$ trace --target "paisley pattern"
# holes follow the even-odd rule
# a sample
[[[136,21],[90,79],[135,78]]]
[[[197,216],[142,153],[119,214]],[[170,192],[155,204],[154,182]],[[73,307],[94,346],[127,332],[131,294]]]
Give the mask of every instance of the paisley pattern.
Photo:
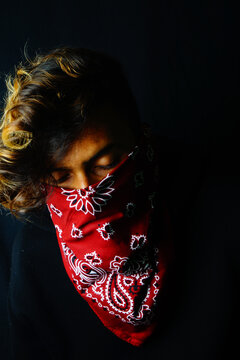
[[[128,322],[136,326],[145,322],[149,322],[149,315],[151,311],[149,307],[145,302],[149,297],[152,290],[147,281],[152,277],[152,269],[150,268],[140,275],[138,273],[127,276],[121,272],[122,267],[129,259],[125,257],[115,256],[109,265],[109,271],[107,271],[101,267],[102,261],[95,251],[84,255],[84,260],[79,260],[71,249],[64,243],[62,243],[63,252],[68,261],[70,268],[74,271],[76,284],[84,297],[93,298],[95,302],[97,302],[100,307],[105,307],[105,310],[110,311],[116,316],[124,322]],[[145,290],[144,297],[141,302],[141,305],[137,308],[134,299],[138,296],[139,292],[145,285]],[[156,296],[156,289],[159,290],[159,283],[155,279],[154,286],[154,293]]]
[[[100,182],[83,189],[67,189],[56,187],[51,187],[47,201],[48,208],[55,227],[64,265],[68,275],[77,291],[88,303],[105,326],[122,339],[136,346],[142,344],[148,336],[152,334],[156,325],[160,290],[163,284],[162,280],[165,273],[169,255],[172,250],[171,246],[166,246],[161,251],[161,231],[157,223],[157,239],[152,239],[152,224],[153,214],[156,215],[157,204],[156,200],[159,192],[159,176],[156,175],[157,159],[153,146],[149,145],[149,141],[143,138],[128,156]]]
[[[114,233],[115,232],[112,228],[111,224],[108,221],[106,224],[105,222],[101,228],[99,224],[99,228],[96,229],[100,234],[103,239],[105,240],[109,240]]]
[[[102,207],[106,205],[109,199],[112,197],[111,194],[114,190],[112,187],[114,183],[113,177],[108,175],[98,184],[96,188],[89,186],[88,190],[85,189],[69,190],[62,189],[62,194],[66,196],[66,200],[70,202],[69,203],[70,208],[73,208],[78,211],[82,211],[85,214],[89,213],[94,216],[96,212],[102,212]]]

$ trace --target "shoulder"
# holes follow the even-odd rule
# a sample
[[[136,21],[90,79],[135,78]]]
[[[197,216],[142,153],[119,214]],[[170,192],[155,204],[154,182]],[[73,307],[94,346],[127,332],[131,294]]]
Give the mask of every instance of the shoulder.
[[[16,257],[25,259],[26,258],[32,261],[34,259],[38,258],[43,255],[44,248],[51,249],[55,245],[56,239],[55,229],[52,223],[49,215],[45,208],[37,213],[32,213],[27,216],[21,220],[22,224],[21,228],[16,235],[13,246],[12,257],[13,255],[13,264],[14,266]]]
[[[9,293],[10,301],[17,302],[18,306],[26,307],[31,306],[28,302],[35,290],[46,287],[46,288],[50,287],[50,279],[49,274],[57,269],[61,269],[61,257],[57,241],[55,232],[51,231],[46,227],[46,228],[39,226],[40,221],[31,221],[30,220],[23,222],[21,228],[16,234],[13,243],[11,257],[11,268],[9,288]],[[30,295],[26,297],[26,293]]]

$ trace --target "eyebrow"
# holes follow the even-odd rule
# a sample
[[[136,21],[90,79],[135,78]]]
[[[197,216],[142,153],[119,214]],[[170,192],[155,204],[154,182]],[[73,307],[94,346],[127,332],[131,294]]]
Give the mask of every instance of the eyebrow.
[[[118,147],[119,145],[115,143],[111,143],[105,146],[105,147],[101,149],[94,155],[88,160],[83,163],[85,164],[90,163],[98,159],[104,155],[107,154],[109,154],[113,149]],[[58,171],[65,171],[70,169],[70,168],[66,166],[62,167],[52,168],[50,170],[51,172]]]

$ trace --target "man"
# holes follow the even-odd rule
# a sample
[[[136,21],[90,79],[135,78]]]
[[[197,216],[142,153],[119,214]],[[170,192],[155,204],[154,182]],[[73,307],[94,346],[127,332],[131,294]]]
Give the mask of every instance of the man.
[[[61,359],[76,358],[80,356],[114,358],[133,357],[139,359],[158,355],[166,359],[179,358],[212,359],[222,347],[217,339],[214,344],[208,339],[224,337],[218,316],[209,317],[209,312],[216,309],[215,300],[219,298],[219,310],[224,311],[224,301],[230,302],[230,298],[220,298],[222,280],[216,276],[213,287],[208,272],[215,266],[225,277],[224,252],[214,258],[215,238],[199,237],[203,230],[197,221],[201,218],[201,189],[207,171],[206,156],[201,147],[188,147],[160,136],[155,142],[158,146],[158,162],[160,182],[155,183],[155,160],[145,152],[136,166],[132,164],[132,150],[141,143],[141,124],[134,99],[118,64],[107,56],[83,49],[70,49],[62,48],[37,58],[25,68],[18,68],[16,76],[10,89],[2,126],[1,167],[1,203],[16,213],[27,219],[14,241],[11,278],[9,290],[9,313],[13,354],[14,359],[29,358]],[[152,289],[159,290],[157,326],[154,330],[144,323],[141,347],[137,347],[124,340],[123,334],[136,338],[134,321],[145,319],[140,310],[138,314],[131,313],[131,321],[128,327],[129,316],[122,309],[109,311],[110,300],[123,306],[123,293],[127,295],[125,287],[117,294],[117,286],[113,288],[113,297],[106,292],[112,279],[121,280],[132,294],[131,301],[141,298],[138,308],[148,310],[145,314],[151,313],[155,299]],[[139,209],[137,220],[131,223],[135,230],[133,237],[122,236],[126,227],[127,213],[119,210],[121,201],[125,201],[125,194],[131,195],[133,189],[136,201],[141,205],[141,194],[143,202]],[[168,210],[176,260],[170,264],[168,260],[168,246],[163,247],[166,231],[165,204]],[[160,193],[154,219],[152,236],[148,236],[150,222],[148,215],[152,206],[149,190],[155,185]],[[133,188],[131,182],[140,172],[135,172],[143,163],[144,154],[148,157],[143,178]],[[120,179],[124,192],[112,182],[104,182],[112,176]],[[96,243],[98,247],[95,252],[82,247],[84,238],[87,245]],[[135,254],[143,267],[132,266]],[[164,283],[156,283],[159,272],[164,270],[160,277],[165,279]],[[148,245],[163,257],[153,257]],[[124,268],[113,268],[119,258]],[[113,249],[113,256],[106,260],[109,249]],[[136,272],[126,273],[126,264]],[[111,219],[108,230],[102,226],[108,223],[107,219]],[[117,207],[112,204],[118,192]],[[148,186],[140,190],[146,178]],[[105,262],[110,263],[110,268],[102,267]],[[208,331],[207,336],[202,336],[204,331]],[[102,183],[107,184],[103,192]],[[152,324],[151,317],[145,318]],[[120,328],[124,331],[118,336]],[[49,185],[51,191],[46,194]]]

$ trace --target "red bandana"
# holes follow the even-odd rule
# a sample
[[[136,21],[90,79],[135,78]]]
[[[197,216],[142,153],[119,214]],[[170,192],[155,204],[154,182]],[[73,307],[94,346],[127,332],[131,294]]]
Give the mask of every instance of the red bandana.
[[[152,230],[153,213],[156,219],[157,196],[159,181],[157,159],[155,152],[148,137],[145,137],[123,161],[101,181],[84,189],[68,189],[52,186],[48,187],[47,205],[54,223],[64,265],[68,275],[80,295],[85,299],[104,325],[120,338],[136,346],[141,345],[147,337],[151,335],[156,325],[156,315],[158,311],[158,301],[167,264],[172,258],[173,251],[171,237],[165,238],[161,236],[161,227],[162,222],[169,225],[169,219],[167,211],[158,197],[164,211],[157,213],[158,218],[154,228],[155,236]]]

